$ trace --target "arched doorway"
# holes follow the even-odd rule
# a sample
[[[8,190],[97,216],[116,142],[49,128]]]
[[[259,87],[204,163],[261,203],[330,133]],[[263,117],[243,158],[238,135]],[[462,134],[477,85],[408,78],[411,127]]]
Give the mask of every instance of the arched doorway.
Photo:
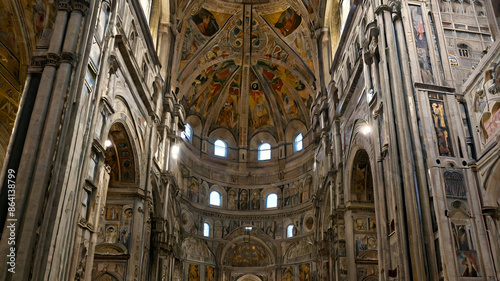
[[[103,188],[105,195],[102,199],[104,203],[104,207],[98,221],[97,230],[98,234],[94,257],[94,269],[91,276],[98,276],[102,274],[111,274],[122,280],[129,280],[139,267],[139,262],[134,257],[140,256],[141,252],[137,250],[138,246],[146,248],[147,244],[141,242],[141,236],[145,235],[142,230],[138,232],[134,231],[136,224],[143,224],[149,214],[145,210],[143,200],[139,199],[137,195],[139,189],[137,185],[138,177],[137,157],[135,147],[130,138],[126,125],[120,122],[115,122],[110,128],[105,144],[106,148],[105,165],[109,172],[109,180],[107,186]],[[145,241],[149,241],[149,237],[144,237]]]
[[[377,224],[375,212],[374,188],[374,184],[369,156],[366,150],[360,148],[354,151],[355,155],[350,166],[351,171],[348,199],[347,205],[351,208],[346,214],[346,219],[350,220],[352,225],[348,231],[351,235],[346,236],[347,245],[352,244],[354,249],[348,249],[347,257],[348,263],[352,265],[350,268],[356,268],[356,272],[349,272],[349,277],[356,280],[372,280],[369,278],[378,278],[378,247]]]

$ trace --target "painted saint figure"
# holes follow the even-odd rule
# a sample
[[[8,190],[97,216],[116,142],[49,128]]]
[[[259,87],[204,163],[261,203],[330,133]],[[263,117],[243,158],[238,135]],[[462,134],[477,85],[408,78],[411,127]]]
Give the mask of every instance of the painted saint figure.
[[[211,36],[215,34],[219,29],[218,23],[217,22],[215,18],[211,12],[203,8],[199,9],[201,10],[194,10],[192,13],[192,20],[194,21],[198,28],[201,33],[206,36]]]
[[[290,8],[289,8],[283,12],[274,26],[279,29],[283,36],[287,36],[297,29],[297,28],[300,24],[302,19],[300,15],[297,12]]]

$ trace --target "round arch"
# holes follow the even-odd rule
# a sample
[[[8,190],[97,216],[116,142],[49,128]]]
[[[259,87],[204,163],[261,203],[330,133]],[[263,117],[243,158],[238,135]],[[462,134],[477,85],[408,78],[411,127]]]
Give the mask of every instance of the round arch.
[[[251,274],[247,274],[243,276],[241,276],[241,277],[236,280],[238,281],[262,281],[262,279],[255,275]]]
[[[249,247],[251,245],[256,247],[258,251],[254,250],[252,251],[257,252],[265,258],[263,260],[261,256],[256,262],[258,263],[252,263],[252,261],[248,261],[250,266],[254,266],[259,267],[264,265],[267,266],[272,265],[276,263],[276,257],[274,253],[270,247],[262,240],[258,237],[254,235],[241,233],[243,234],[234,238],[231,242],[226,244],[221,253],[219,261],[221,265],[229,265],[233,261],[229,257],[233,253],[237,257],[239,252],[244,253],[245,249],[241,247],[243,245]],[[244,260],[243,262],[248,262]]]

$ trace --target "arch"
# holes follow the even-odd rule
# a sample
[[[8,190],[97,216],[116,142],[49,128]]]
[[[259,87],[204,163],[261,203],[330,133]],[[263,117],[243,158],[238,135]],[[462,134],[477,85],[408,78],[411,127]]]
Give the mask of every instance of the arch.
[[[208,138],[207,153],[210,155],[215,155],[215,143],[217,140],[221,140],[225,142],[226,146],[226,154],[225,158],[229,160],[234,160],[238,159],[238,152],[235,148],[237,147],[237,143],[232,133],[228,130],[224,128],[219,128],[211,132]]]
[[[227,205],[226,201],[227,195],[227,194],[224,188],[218,185],[212,185],[208,190],[208,197],[209,195],[208,205],[211,207],[221,208],[225,208]],[[216,191],[220,196],[220,204],[219,206],[210,204],[210,199],[212,192]]]
[[[267,266],[275,264],[276,258],[272,249],[262,240],[259,237],[247,234],[241,227],[232,232],[241,232],[241,235],[234,238],[231,242],[226,244],[221,253],[221,265],[231,265],[235,267],[256,267]],[[245,258],[245,253],[249,251],[254,251],[256,256],[252,259]]]
[[[267,132],[259,132],[250,139],[249,144],[248,160],[251,161],[258,161],[259,159],[259,148],[262,144],[267,143],[270,145],[270,151],[271,156],[269,160],[274,160],[278,159],[278,153],[274,151],[277,150],[278,143],[277,142],[273,135]]]
[[[199,137],[201,135],[202,129],[202,122],[199,116],[195,115],[190,115],[185,119],[185,123],[190,125],[193,130],[193,134]]]
[[[124,279],[120,278],[122,277],[116,276],[117,274],[110,272],[106,271],[104,272],[96,278],[96,281],[120,281]]]
[[[484,181],[484,186],[487,194],[485,197],[485,203],[484,201],[485,206],[500,207],[500,185],[498,184],[500,181],[500,158],[497,158],[491,165],[486,174],[488,175]]]
[[[355,156],[349,167],[352,167],[351,171],[351,175],[348,179],[350,182],[350,189],[348,195],[349,196],[348,201],[353,201],[374,202],[374,198],[373,193],[374,192],[373,183],[372,170],[370,164],[370,160],[368,155],[366,151],[362,149],[357,149]]]
[[[139,182],[140,169],[136,147],[130,137],[130,130],[124,120],[113,122],[109,128],[108,134],[108,138],[111,142],[110,146],[106,148],[106,157],[105,161],[111,168],[110,182],[135,183]]]
[[[119,243],[104,243],[97,245],[95,248],[95,253],[102,254],[115,255],[119,255],[128,254],[128,252],[127,248],[123,245]]]
[[[251,274],[247,274],[243,276],[241,276],[241,277],[236,280],[238,281],[262,281],[262,279],[255,275]]]
[[[295,152],[294,143],[295,139],[298,134],[302,134],[303,138],[302,142],[303,146],[303,148],[307,147],[309,144],[309,139],[306,137],[308,136],[307,129],[303,122],[299,120],[295,119],[295,120],[290,121],[285,130],[285,142],[287,143],[286,154],[287,155],[291,155]]]

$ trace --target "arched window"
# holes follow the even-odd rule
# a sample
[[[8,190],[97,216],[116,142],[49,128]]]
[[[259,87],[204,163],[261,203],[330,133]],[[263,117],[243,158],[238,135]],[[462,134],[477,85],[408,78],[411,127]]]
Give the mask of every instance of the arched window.
[[[266,160],[270,160],[271,158],[271,145],[268,143],[262,143],[258,148],[258,160],[261,161]]]
[[[209,237],[210,233],[210,226],[209,224],[205,222],[203,228],[203,236],[208,237]]]
[[[277,207],[278,203],[278,198],[277,194],[273,193],[272,193],[268,195],[266,199],[266,208],[273,208]]]
[[[225,142],[219,139],[214,142],[214,154],[215,156],[226,157],[227,145]]]
[[[469,57],[470,55],[470,50],[468,46],[469,45],[463,44],[458,44],[457,47],[458,47],[459,55],[462,57]]]
[[[190,125],[188,124],[187,123],[184,127],[183,136],[185,139],[192,143],[193,130],[192,129]]]
[[[221,206],[221,197],[220,193],[214,190],[210,194],[210,205],[219,206]]]
[[[303,137],[302,133],[300,133],[295,137],[294,144],[294,151],[297,152],[302,150],[303,146]]]
[[[287,238],[293,237],[293,230],[294,226],[293,224],[289,224],[287,227]]]

